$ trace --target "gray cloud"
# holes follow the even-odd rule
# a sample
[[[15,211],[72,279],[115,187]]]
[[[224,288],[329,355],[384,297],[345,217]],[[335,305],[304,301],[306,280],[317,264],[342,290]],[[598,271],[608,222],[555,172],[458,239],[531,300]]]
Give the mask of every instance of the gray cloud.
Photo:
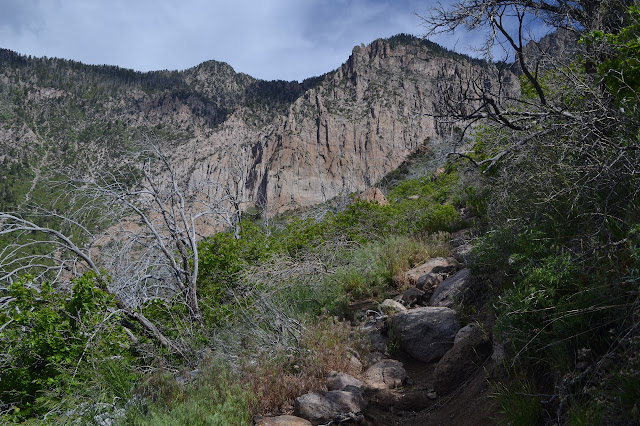
[[[162,69],[185,69],[211,59],[227,62],[237,70],[259,78],[299,80],[333,70],[346,60],[354,46],[402,32],[418,35],[424,32],[420,19],[412,12],[427,13],[430,2],[415,0],[240,0],[231,1],[181,0],[0,0],[0,39],[5,47],[24,54],[72,59],[92,64],[111,64],[142,71]],[[433,40],[453,48],[456,37],[448,37]],[[463,51],[470,40],[460,35],[457,48]]]

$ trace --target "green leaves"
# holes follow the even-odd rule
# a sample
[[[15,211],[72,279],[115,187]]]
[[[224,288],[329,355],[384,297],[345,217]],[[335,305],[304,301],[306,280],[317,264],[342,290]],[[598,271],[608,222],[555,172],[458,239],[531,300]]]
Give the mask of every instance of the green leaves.
[[[118,324],[119,315],[109,315],[108,310],[114,306],[112,297],[95,286],[100,279],[94,272],[89,272],[73,281],[73,289],[67,294],[61,289],[55,289],[47,282],[39,287],[27,277],[12,283],[9,289],[9,297],[13,298],[4,312],[0,313],[0,323],[5,324],[0,334],[0,352],[6,355],[4,364],[0,370],[0,401],[15,407],[14,414],[18,420],[38,414],[44,409],[42,405],[34,403],[45,392],[55,389],[60,390],[78,381],[69,375],[70,370],[77,370],[81,364],[89,359],[101,340],[97,334],[102,331],[109,335],[111,348],[121,352],[120,343],[124,337]]]

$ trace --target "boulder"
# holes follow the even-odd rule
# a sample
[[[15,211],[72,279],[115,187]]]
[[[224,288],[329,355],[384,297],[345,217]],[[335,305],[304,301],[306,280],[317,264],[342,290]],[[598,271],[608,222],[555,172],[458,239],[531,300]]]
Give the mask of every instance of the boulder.
[[[387,350],[389,342],[389,337],[382,333],[382,328],[383,324],[379,324],[376,322],[368,322],[363,325],[361,330],[362,334],[366,340],[370,343],[370,350],[374,352],[378,352],[385,353]]]
[[[404,273],[406,279],[411,285],[415,286],[419,278],[424,275],[431,273],[433,269],[438,266],[444,266],[457,265],[458,263],[455,259],[451,258],[438,257],[432,258],[423,264],[416,267]]]
[[[445,354],[439,362],[434,371],[434,388],[438,395],[447,395],[453,391],[462,384],[488,359],[491,354],[492,348],[492,343],[487,335],[477,323],[473,323],[461,329],[456,336],[453,347]]]
[[[391,389],[399,387],[403,385],[407,378],[407,374],[401,362],[396,360],[388,359],[384,359],[374,364],[365,371],[364,376],[364,380],[367,386],[372,389]]]
[[[458,271],[458,266],[457,264],[453,264],[451,265],[441,266],[437,266],[432,269],[432,273],[437,274],[444,277],[447,277],[452,274]]]
[[[469,243],[472,239],[472,229],[464,229],[456,232],[451,235],[450,244],[453,248]]]
[[[431,180],[434,181],[436,180],[445,174],[445,168],[443,167],[439,168],[438,168],[432,173]]]
[[[459,262],[464,264],[468,262],[470,256],[473,249],[473,246],[469,244],[463,244],[453,249],[453,257]]]
[[[438,360],[451,348],[455,337],[460,328],[458,316],[455,310],[444,307],[426,307],[417,308],[396,314],[391,320],[391,329],[392,337],[397,340],[403,350],[416,359],[423,362],[429,362]]]
[[[328,374],[327,379],[327,389],[330,391],[340,390],[344,390],[348,386],[352,386],[360,388],[364,385],[362,382],[354,377],[348,374],[340,372],[333,371]]]
[[[430,306],[435,306],[452,308],[463,301],[464,294],[474,286],[477,282],[475,278],[470,273],[469,269],[464,269],[441,282],[435,290],[429,302]]]
[[[353,386],[347,386],[344,390],[312,392],[301,396],[295,400],[294,415],[313,421],[327,422],[332,421],[337,418],[342,418],[350,413],[358,413],[362,411],[366,408],[367,404],[363,390]]]
[[[427,291],[431,290],[444,280],[443,276],[439,274],[431,272],[431,273],[426,274],[419,277],[416,283],[416,288],[421,289],[419,290]]]
[[[263,417],[256,421],[256,426],[312,426],[312,423],[305,419],[299,417],[288,415],[282,415],[284,416],[270,417]]]
[[[376,202],[381,205],[389,205],[388,201],[382,192],[379,188],[369,188],[363,192],[358,196],[358,200],[369,202]]]
[[[406,307],[401,303],[397,301],[390,299],[386,299],[378,306],[381,312],[386,315],[392,315],[398,312],[406,311]]]
[[[401,302],[403,306],[411,307],[417,304],[421,304],[424,300],[425,292],[417,288],[413,287],[406,290],[403,294],[401,298]]]

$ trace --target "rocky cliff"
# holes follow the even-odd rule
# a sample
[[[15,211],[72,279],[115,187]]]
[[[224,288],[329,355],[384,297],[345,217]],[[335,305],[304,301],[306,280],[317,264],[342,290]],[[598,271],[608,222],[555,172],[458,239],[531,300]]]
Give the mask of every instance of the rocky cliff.
[[[263,81],[236,72],[227,64],[211,61],[185,71],[140,73],[115,67],[88,66],[70,61],[42,58],[28,58],[9,51],[0,51],[0,160],[6,165],[18,159],[27,160],[32,167],[65,165],[81,170],[97,169],[122,162],[141,134],[154,135],[164,146],[180,176],[193,185],[205,178],[225,184],[240,181],[246,206],[259,203],[272,213],[325,201],[339,194],[365,189],[398,166],[411,153],[428,142],[436,143],[452,135],[452,125],[435,117],[445,111],[445,98],[454,98],[468,77],[483,75],[485,86],[495,84],[492,65],[447,51],[434,44],[408,36],[396,36],[355,47],[348,61],[335,71],[303,82]],[[511,90],[516,90],[517,79],[513,78]]]

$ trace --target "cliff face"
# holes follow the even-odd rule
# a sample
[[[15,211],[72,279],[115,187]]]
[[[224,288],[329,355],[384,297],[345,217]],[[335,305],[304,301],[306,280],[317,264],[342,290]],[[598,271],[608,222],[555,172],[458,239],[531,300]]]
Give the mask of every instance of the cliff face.
[[[131,144],[142,132],[156,135],[165,147],[181,177],[195,185],[204,178],[225,184],[238,180],[245,194],[245,207],[255,203],[265,206],[270,213],[321,202],[340,194],[364,189],[398,166],[408,155],[429,140],[436,141],[451,134],[452,126],[433,117],[445,111],[443,100],[460,90],[460,82],[472,76],[486,74],[484,85],[494,84],[490,65],[448,52],[431,43],[401,36],[355,47],[349,60],[338,69],[323,76],[301,82],[265,82],[235,72],[227,64],[211,61],[182,72],[137,73],[112,67],[92,67],[68,61],[24,58],[5,51],[0,56],[0,116],[4,119],[0,132],[0,156],[12,159],[20,157],[42,158],[42,152],[49,152],[48,161],[69,164],[88,169],[103,167],[131,149]]]

